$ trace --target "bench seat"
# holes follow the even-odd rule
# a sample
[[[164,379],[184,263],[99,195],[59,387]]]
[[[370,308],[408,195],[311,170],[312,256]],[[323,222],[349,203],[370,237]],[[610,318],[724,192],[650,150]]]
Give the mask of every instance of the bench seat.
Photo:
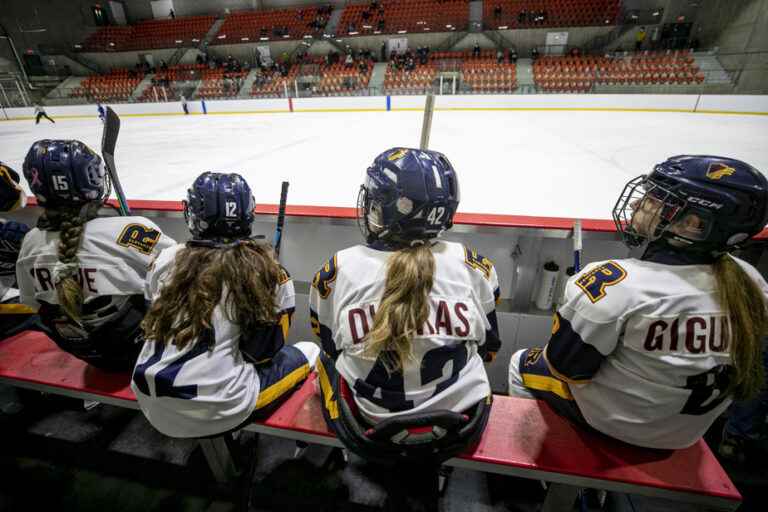
[[[447,465],[480,471],[550,481],[555,489],[586,487],[671,499],[726,510],[736,510],[742,498],[704,440],[682,450],[651,450],[634,447],[601,435],[582,430],[557,415],[541,401],[496,395],[487,428],[480,442],[474,449],[448,461]],[[137,402],[129,386],[131,377],[125,373],[107,373],[96,369],[60,350],[43,333],[26,332],[0,342],[0,381],[16,386],[137,409]],[[325,424],[313,374],[285,403],[266,420],[250,424],[245,430],[297,440],[337,447],[342,446]]]

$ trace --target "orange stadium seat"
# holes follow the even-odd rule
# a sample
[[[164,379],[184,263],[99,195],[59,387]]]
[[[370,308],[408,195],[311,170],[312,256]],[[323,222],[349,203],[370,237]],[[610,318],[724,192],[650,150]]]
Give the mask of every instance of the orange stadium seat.
[[[214,16],[197,16],[173,19],[143,21],[128,27],[103,27],[89,37],[82,45],[82,51],[126,51],[157,48],[170,48],[183,45],[192,46],[203,39],[212,26],[215,20]]]
[[[444,32],[454,30],[467,30],[469,21],[469,0],[384,0],[379,2],[379,8],[374,10],[370,6],[370,2],[348,5],[344,10],[336,31],[337,35],[352,35],[383,34],[413,32]]]
[[[485,0],[484,5],[483,20],[486,28],[491,29],[507,28],[509,29],[539,27],[592,26],[599,25],[611,25],[616,24],[620,8],[620,0]]]

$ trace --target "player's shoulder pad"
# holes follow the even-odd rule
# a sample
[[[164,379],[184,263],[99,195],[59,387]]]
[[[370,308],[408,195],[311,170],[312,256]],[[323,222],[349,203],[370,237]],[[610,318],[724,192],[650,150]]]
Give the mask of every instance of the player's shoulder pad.
[[[580,272],[569,279],[566,288],[566,307],[590,312],[588,316],[597,321],[606,321],[621,316],[638,302],[644,294],[638,294],[636,287],[639,275],[643,272],[629,259],[624,260],[608,260],[589,264]]]
[[[335,253],[325,262],[315,274],[312,281],[312,286],[317,292],[321,298],[325,299],[332,293],[332,284],[336,279],[338,275],[338,267],[339,253]]]
[[[145,255],[150,255],[159,241],[162,235],[160,228],[150,220],[144,217],[134,216],[128,217],[112,217],[109,219],[119,219],[115,224],[115,241],[118,246],[124,247],[138,252]]]
[[[173,264],[179,251],[180,251],[186,248],[186,244],[175,244],[160,251],[151,261],[149,265],[149,271],[162,272],[169,266]]]
[[[463,256],[465,265],[482,275],[487,280],[491,280],[495,271],[493,262],[481,254],[474,248],[467,246],[461,246],[463,251]]]

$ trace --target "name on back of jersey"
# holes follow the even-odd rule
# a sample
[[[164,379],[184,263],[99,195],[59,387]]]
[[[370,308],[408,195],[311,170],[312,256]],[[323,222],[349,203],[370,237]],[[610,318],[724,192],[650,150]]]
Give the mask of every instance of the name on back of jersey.
[[[50,269],[43,266],[37,266],[30,269],[30,273],[33,279],[36,293],[52,292],[55,288],[53,281],[53,273]],[[89,268],[79,267],[74,275],[76,281],[84,291],[96,294],[100,293],[97,286],[97,280],[98,270],[95,268]]]
[[[480,339],[479,326],[483,324],[479,319],[474,303],[468,300],[458,300],[446,297],[429,296],[429,313],[426,323],[415,333],[419,336],[437,337],[476,340]],[[373,327],[377,306],[373,303],[364,303],[350,306],[341,311],[339,319],[339,332],[344,340],[350,340],[354,343],[360,343]]]
[[[625,333],[624,344],[636,350],[649,353],[670,354],[678,353],[683,354],[702,355],[712,353],[728,353],[730,341],[730,327],[728,317],[721,315],[686,315],[678,317],[666,317],[662,318],[642,317],[628,325]]]

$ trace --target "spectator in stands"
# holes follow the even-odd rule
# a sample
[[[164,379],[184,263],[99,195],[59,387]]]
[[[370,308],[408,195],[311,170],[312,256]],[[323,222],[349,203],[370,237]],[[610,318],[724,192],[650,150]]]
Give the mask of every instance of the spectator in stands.
[[[644,41],[646,37],[646,30],[644,26],[641,26],[636,34],[635,51],[640,51],[642,48]]]
[[[501,18],[503,10],[501,5],[496,5],[494,8],[493,13],[494,19],[498,20]]]
[[[381,45],[380,50],[380,62],[385,62],[387,53],[386,55],[387,45],[385,40]]]
[[[521,10],[518,14],[517,18],[518,24],[522,25],[526,24],[527,18],[527,11],[525,10]]]
[[[346,68],[350,68],[352,67],[354,63],[354,59],[351,52],[349,52],[346,57],[345,60],[345,66]]]
[[[386,22],[384,18],[380,18],[377,23],[377,30],[380,31],[380,32],[385,30],[386,26]]]
[[[173,9],[170,9],[170,10],[169,14],[170,18],[175,20],[175,13]]]
[[[653,27],[651,34],[651,49],[655,49],[659,46],[660,29],[658,25],[657,25]]]
[[[479,57],[481,54],[481,49],[479,43],[476,41],[475,41],[473,49],[473,54],[472,52],[473,57]]]
[[[175,243],[151,221],[143,217],[119,216],[97,217],[109,196],[109,180],[100,157],[82,142],[71,140],[41,140],[32,145],[24,160],[23,173],[43,212],[34,228],[26,235],[22,244],[16,271],[22,303],[37,310],[52,340],[62,349],[94,366],[107,370],[126,370],[132,368],[139,351],[142,337],[140,324],[146,310],[143,291],[148,267],[161,250]]]
[[[498,64],[502,64],[504,61],[504,52],[500,49],[498,49],[496,54],[497,62]]]
[[[293,281],[276,260],[272,246],[252,237],[254,199],[249,186],[240,175],[206,172],[199,176],[189,189],[184,207],[191,240],[168,248],[156,259],[147,277],[147,296],[152,302],[143,324],[146,339],[133,373],[131,385],[142,411],[153,426],[168,436],[185,438],[219,435],[233,431],[271,412],[303,382],[313,369],[320,350],[313,342],[285,345],[295,304]],[[175,375],[174,386],[163,387],[163,376],[169,373]]]
[[[516,63],[518,59],[518,53],[517,55],[516,49],[512,48],[509,52],[509,62],[515,64],[517,64]]]
[[[534,46],[531,51],[531,58],[534,62],[538,59],[539,55],[538,47]]]

